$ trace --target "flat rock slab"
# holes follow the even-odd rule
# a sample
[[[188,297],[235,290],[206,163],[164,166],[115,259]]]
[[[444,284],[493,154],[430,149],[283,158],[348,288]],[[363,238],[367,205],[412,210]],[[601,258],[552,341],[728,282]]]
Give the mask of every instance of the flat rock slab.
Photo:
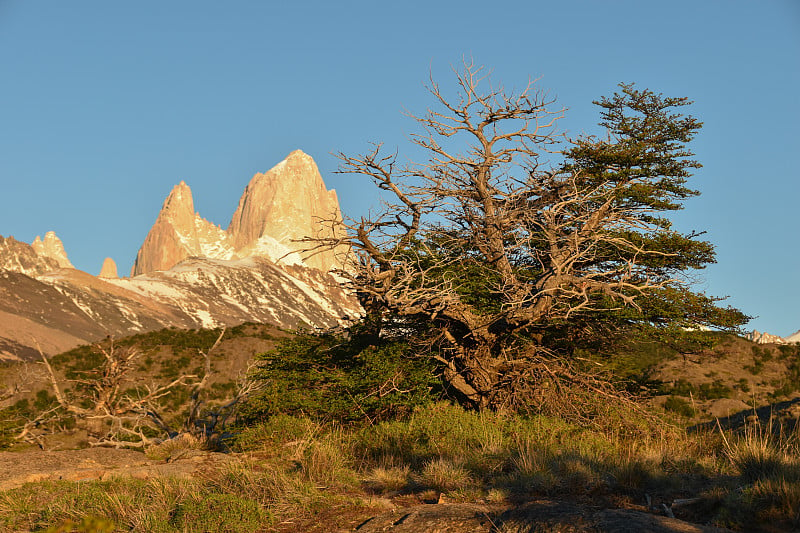
[[[514,509],[489,505],[473,504],[440,504],[422,505],[391,511],[369,519],[355,529],[360,533],[376,533],[380,532],[403,533],[530,533],[541,531],[549,531],[561,533],[586,532],[609,533],[645,532],[654,533],[723,533],[729,530],[693,524],[676,519],[634,510],[614,509],[598,509],[567,502],[543,500],[529,503]]]
[[[9,490],[30,482],[65,480],[70,481],[105,480],[117,477],[127,477],[146,479],[162,476],[189,477],[208,464],[219,464],[221,454],[211,454],[204,452],[192,452],[175,461],[167,462],[150,460],[143,453],[131,450],[103,448],[92,448],[83,450],[4,452],[0,453],[0,491]]]
[[[480,504],[429,504],[397,509],[371,518],[355,529],[361,533],[393,532],[398,533],[443,533],[448,532],[473,533],[493,531],[494,524],[493,520],[502,509]]]

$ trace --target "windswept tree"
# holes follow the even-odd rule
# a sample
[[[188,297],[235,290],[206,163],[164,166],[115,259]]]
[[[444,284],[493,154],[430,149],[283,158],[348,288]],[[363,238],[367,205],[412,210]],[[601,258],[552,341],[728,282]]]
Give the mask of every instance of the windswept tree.
[[[691,291],[687,274],[714,261],[713,246],[693,233],[678,232],[666,215],[698,192],[686,185],[692,170],[700,166],[687,146],[702,124],[679,111],[690,102],[685,98],[671,98],[623,84],[619,93],[597,100],[606,134],[568,139],[555,128],[564,111],[533,85],[518,93],[491,86],[481,67],[468,63],[455,73],[460,93],[450,99],[432,79],[429,88],[437,106],[415,119],[423,130],[410,140],[429,154],[426,162],[401,164],[396,154],[386,154],[379,145],[361,157],[340,154],[343,172],[368,176],[389,197],[378,213],[346,222],[351,264],[341,272],[357,292],[366,311],[365,322],[376,335],[404,335],[427,342],[432,356],[441,364],[445,382],[464,402],[483,409],[525,401],[524,392],[535,386],[537,374],[548,369],[546,362],[563,358],[580,338],[639,328],[679,331],[701,328],[735,328],[747,318],[738,311],[717,306],[717,300]],[[341,240],[317,243],[320,247],[341,244]]]

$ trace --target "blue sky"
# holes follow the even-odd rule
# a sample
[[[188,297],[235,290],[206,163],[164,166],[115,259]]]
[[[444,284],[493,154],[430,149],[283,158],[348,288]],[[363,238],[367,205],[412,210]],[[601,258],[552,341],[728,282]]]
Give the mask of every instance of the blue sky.
[[[690,112],[706,124],[693,147],[703,165],[691,183],[703,192],[676,217],[679,228],[703,230],[717,247],[718,263],[699,273],[699,287],[758,317],[751,326],[785,336],[800,328],[800,292],[797,202],[800,197],[800,172],[792,156],[800,144],[800,0],[674,0],[663,2],[622,0],[362,2],[164,1],[141,0],[136,2],[0,0],[0,234],[29,242],[51,229],[58,233],[76,267],[96,274],[107,255],[127,272],[167,193],[182,179],[191,186],[199,214],[226,228],[243,188],[255,172],[267,170],[297,147],[314,156],[329,187],[337,189],[344,213],[355,217],[378,200],[373,190],[356,177],[332,174],[338,165],[331,152],[361,153],[375,140],[406,153],[407,135],[416,129],[403,110],[420,113],[433,103],[424,86],[430,72],[448,90],[452,81],[450,67],[468,56],[492,69],[493,80],[519,89],[532,77],[569,109],[560,126],[573,135],[592,130],[599,117],[591,101],[613,92],[618,82],[634,82],[670,96],[686,96],[695,101]]]

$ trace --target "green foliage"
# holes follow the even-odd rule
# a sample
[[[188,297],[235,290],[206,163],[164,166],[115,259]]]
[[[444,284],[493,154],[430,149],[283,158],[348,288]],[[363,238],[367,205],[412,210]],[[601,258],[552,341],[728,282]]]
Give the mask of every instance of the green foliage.
[[[706,400],[726,398],[730,398],[732,396],[733,390],[729,387],[717,381],[714,382],[701,384],[698,389],[698,397],[701,399]]]
[[[55,407],[57,404],[57,400],[54,394],[46,389],[36,391],[35,399],[33,403],[33,408],[37,411],[43,411]]]
[[[0,530],[7,531],[30,530],[37,531],[44,530],[55,533],[103,533],[122,530],[144,533],[167,533],[212,531],[242,533],[261,530],[269,520],[268,511],[250,497],[246,486],[237,491],[222,492],[197,481],[168,478],[145,481],[121,478],[112,481],[74,482],[46,482],[25,485],[4,494],[0,501]]]
[[[754,344],[751,349],[753,358],[753,364],[744,366],[745,369],[750,371],[752,374],[757,375],[763,371],[765,363],[771,361],[773,357],[773,354],[771,349],[767,347],[762,347]],[[788,352],[779,352],[783,354]]]
[[[408,412],[415,406],[427,403],[437,396],[439,383],[430,359],[416,355],[408,344],[355,335],[350,340],[330,334],[300,334],[293,338],[280,342],[274,351],[257,356],[258,366],[251,376],[265,384],[266,388],[248,400],[241,410],[240,419],[247,421],[283,414],[297,415],[304,414],[316,419],[349,422],[384,419]]]
[[[305,417],[300,417],[284,414],[275,414],[266,419],[250,425],[235,434],[232,446],[235,451],[247,451],[280,448],[288,443],[310,438],[323,431],[323,427],[317,423]]]
[[[773,398],[778,398],[782,396],[787,396],[796,391],[800,390],[800,344],[796,344],[785,346],[779,346],[781,357],[786,361],[787,369],[780,382],[778,387],[773,393]]]
[[[267,340],[276,340],[280,338],[265,330],[264,325],[250,322],[246,322],[234,327],[227,329],[226,338],[233,338],[246,336],[250,337],[255,336]],[[270,329],[274,330],[277,329],[273,327]]]
[[[753,359],[758,360],[762,362],[767,362],[773,359],[773,355],[772,350],[767,347],[762,347],[756,344],[754,344],[751,349],[753,354]]]
[[[593,331],[600,328],[630,337],[632,333],[667,343],[677,341],[675,348],[678,352],[692,351],[709,339],[699,328],[708,327],[734,330],[749,318],[738,310],[717,305],[720,299],[692,291],[687,286],[665,281],[680,277],[680,272],[702,268],[715,261],[712,243],[697,239],[698,233],[682,234],[674,229],[666,213],[681,209],[684,200],[699,193],[685,186],[692,170],[701,166],[687,147],[702,125],[696,118],[680,114],[681,108],[691,103],[685,98],[668,98],[649,90],[636,89],[633,84],[620,84],[620,92],[593,102],[601,108],[602,125],[609,133],[607,140],[588,137],[579,138],[568,152],[565,170],[576,176],[580,184],[600,190],[613,189],[612,209],[638,220],[641,224],[622,229],[606,229],[598,231],[599,249],[586,264],[579,264],[577,269],[592,267],[610,272],[615,264],[628,262],[638,270],[631,281],[636,284],[638,275],[662,281],[661,286],[639,293],[634,290],[637,306],[625,306],[601,294],[595,296],[587,317],[578,317],[594,325]],[[612,335],[613,342],[618,342],[618,335]],[[597,314],[596,309],[609,311]],[[578,329],[587,327],[579,322]]]
[[[199,350],[205,350],[212,346],[220,334],[221,329],[188,329],[166,328],[161,330],[130,336],[118,342],[120,346],[138,346],[142,351],[159,346],[170,346],[174,348],[190,350],[195,353]],[[233,335],[226,331],[226,339]]]
[[[192,358],[189,354],[185,354],[163,360],[161,363],[161,371],[159,377],[160,377],[166,380],[174,380],[182,374],[188,374],[189,367],[192,362]],[[195,358],[199,361],[199,357]]]
[[[740,378],[737,383],[735,387],[736,388],[742,392],[747,393],[751,390],[749,382],[746,378]]]
[[[543,416],[506,416],[466,410],[443,401],[423,407],[417,408],[408,420],[383,422],[362,428],[355,433],[352,448],[358,462],[404,464],[418,471],[441,459],[458,470],[465,467],[475,479],[492,480],[498,471],[509,467],[523,442],[535,442],[537,446],[549,449],[563,449],[598,452],[611,451],[610,442],[600,433],[555,418]]]
[[[46,389],[41,389],[36,392],[33,398],[21,398],[9,407],[0,409],[0,450],[10,447],[17,442],[15,438],[27,421],[35,419],[37,415],[48,410],[52,410],[53,416],[58,418],[60,427],[64,429],[73,429],[77,423],[74,418],[65,414],[63,409],[58,408],[57,398]]]
[[[662,393],[670,393],[674,395],[687,397],[691,395],[696,395],[697,391],[696,387],[685,379],[681,378],[675,382],[671,389],[667,389],[662,391]]]
[[[83,378],[87,372],[90,372],[102,365],[104,358],[102,354],[91,345],[84,345],[79,347],[52,357],[50,362],[54,369],[63,371],[66,378],[71,380]]]
[[[791,344],[783,344],[778,346],[779,353],[780,359],[795,359],[800,358],[800,344],[796,343]]]

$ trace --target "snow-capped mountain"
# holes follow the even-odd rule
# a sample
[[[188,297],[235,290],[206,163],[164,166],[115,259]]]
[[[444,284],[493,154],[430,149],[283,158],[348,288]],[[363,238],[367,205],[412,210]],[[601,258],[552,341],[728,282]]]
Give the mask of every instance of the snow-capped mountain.
[[[339,230],[330,222],[342,219],[335,190],[328,191],[313,159],[297,149],[283,161],[265,173],[257,173],[245,188],[227,231],[209,222],[195,212],[192,194],[188,185],[182,181],[174,188],[165,201],[156,221],[139,251],[132,272],[133,276],[159,270],[166,270],[188,257],[202,257],[226,260],[258,256],[283,264],[303,264],[326,272],[340,263],[336,252],[330,251],[312,254],[305,252],[306,245],[297,241],[305,237],[334,237]],[[346,253],[346,249],[339,249],[338,254]]]
[[[191,328],[233,325],[248,321],[272,323],[281,327],[329,327],[346,322],[361,313],[357,302],[328,271],[336,265],[344,250],[313,255],[304,252],[304,245],[293,240],[309,236],[333,236],[337,230],[329,221],[340,219],[338,202],[334,191],[327,191],[312,158],[297,150],[269,172],[256,175],[246,189],[227,231],[207,221],[195,212],[190,187],[183,181],[172,190],[138,253],[131,278],[117,278],[115,262],[107,257],[99,277],[72,268],[61,242],[52,231],[31,245],[0,236],[0,359],[35,358],[39,347],[48,355],[108,336],[121,336],[168,327]]]
[[[764,332],[763,333],[756,330],[753,331],[745,335],[745,338],[760,344],[768,344],[766,343],[781,344],[796,343],[800,342],[800,330],[787,337],[782,337]]]

